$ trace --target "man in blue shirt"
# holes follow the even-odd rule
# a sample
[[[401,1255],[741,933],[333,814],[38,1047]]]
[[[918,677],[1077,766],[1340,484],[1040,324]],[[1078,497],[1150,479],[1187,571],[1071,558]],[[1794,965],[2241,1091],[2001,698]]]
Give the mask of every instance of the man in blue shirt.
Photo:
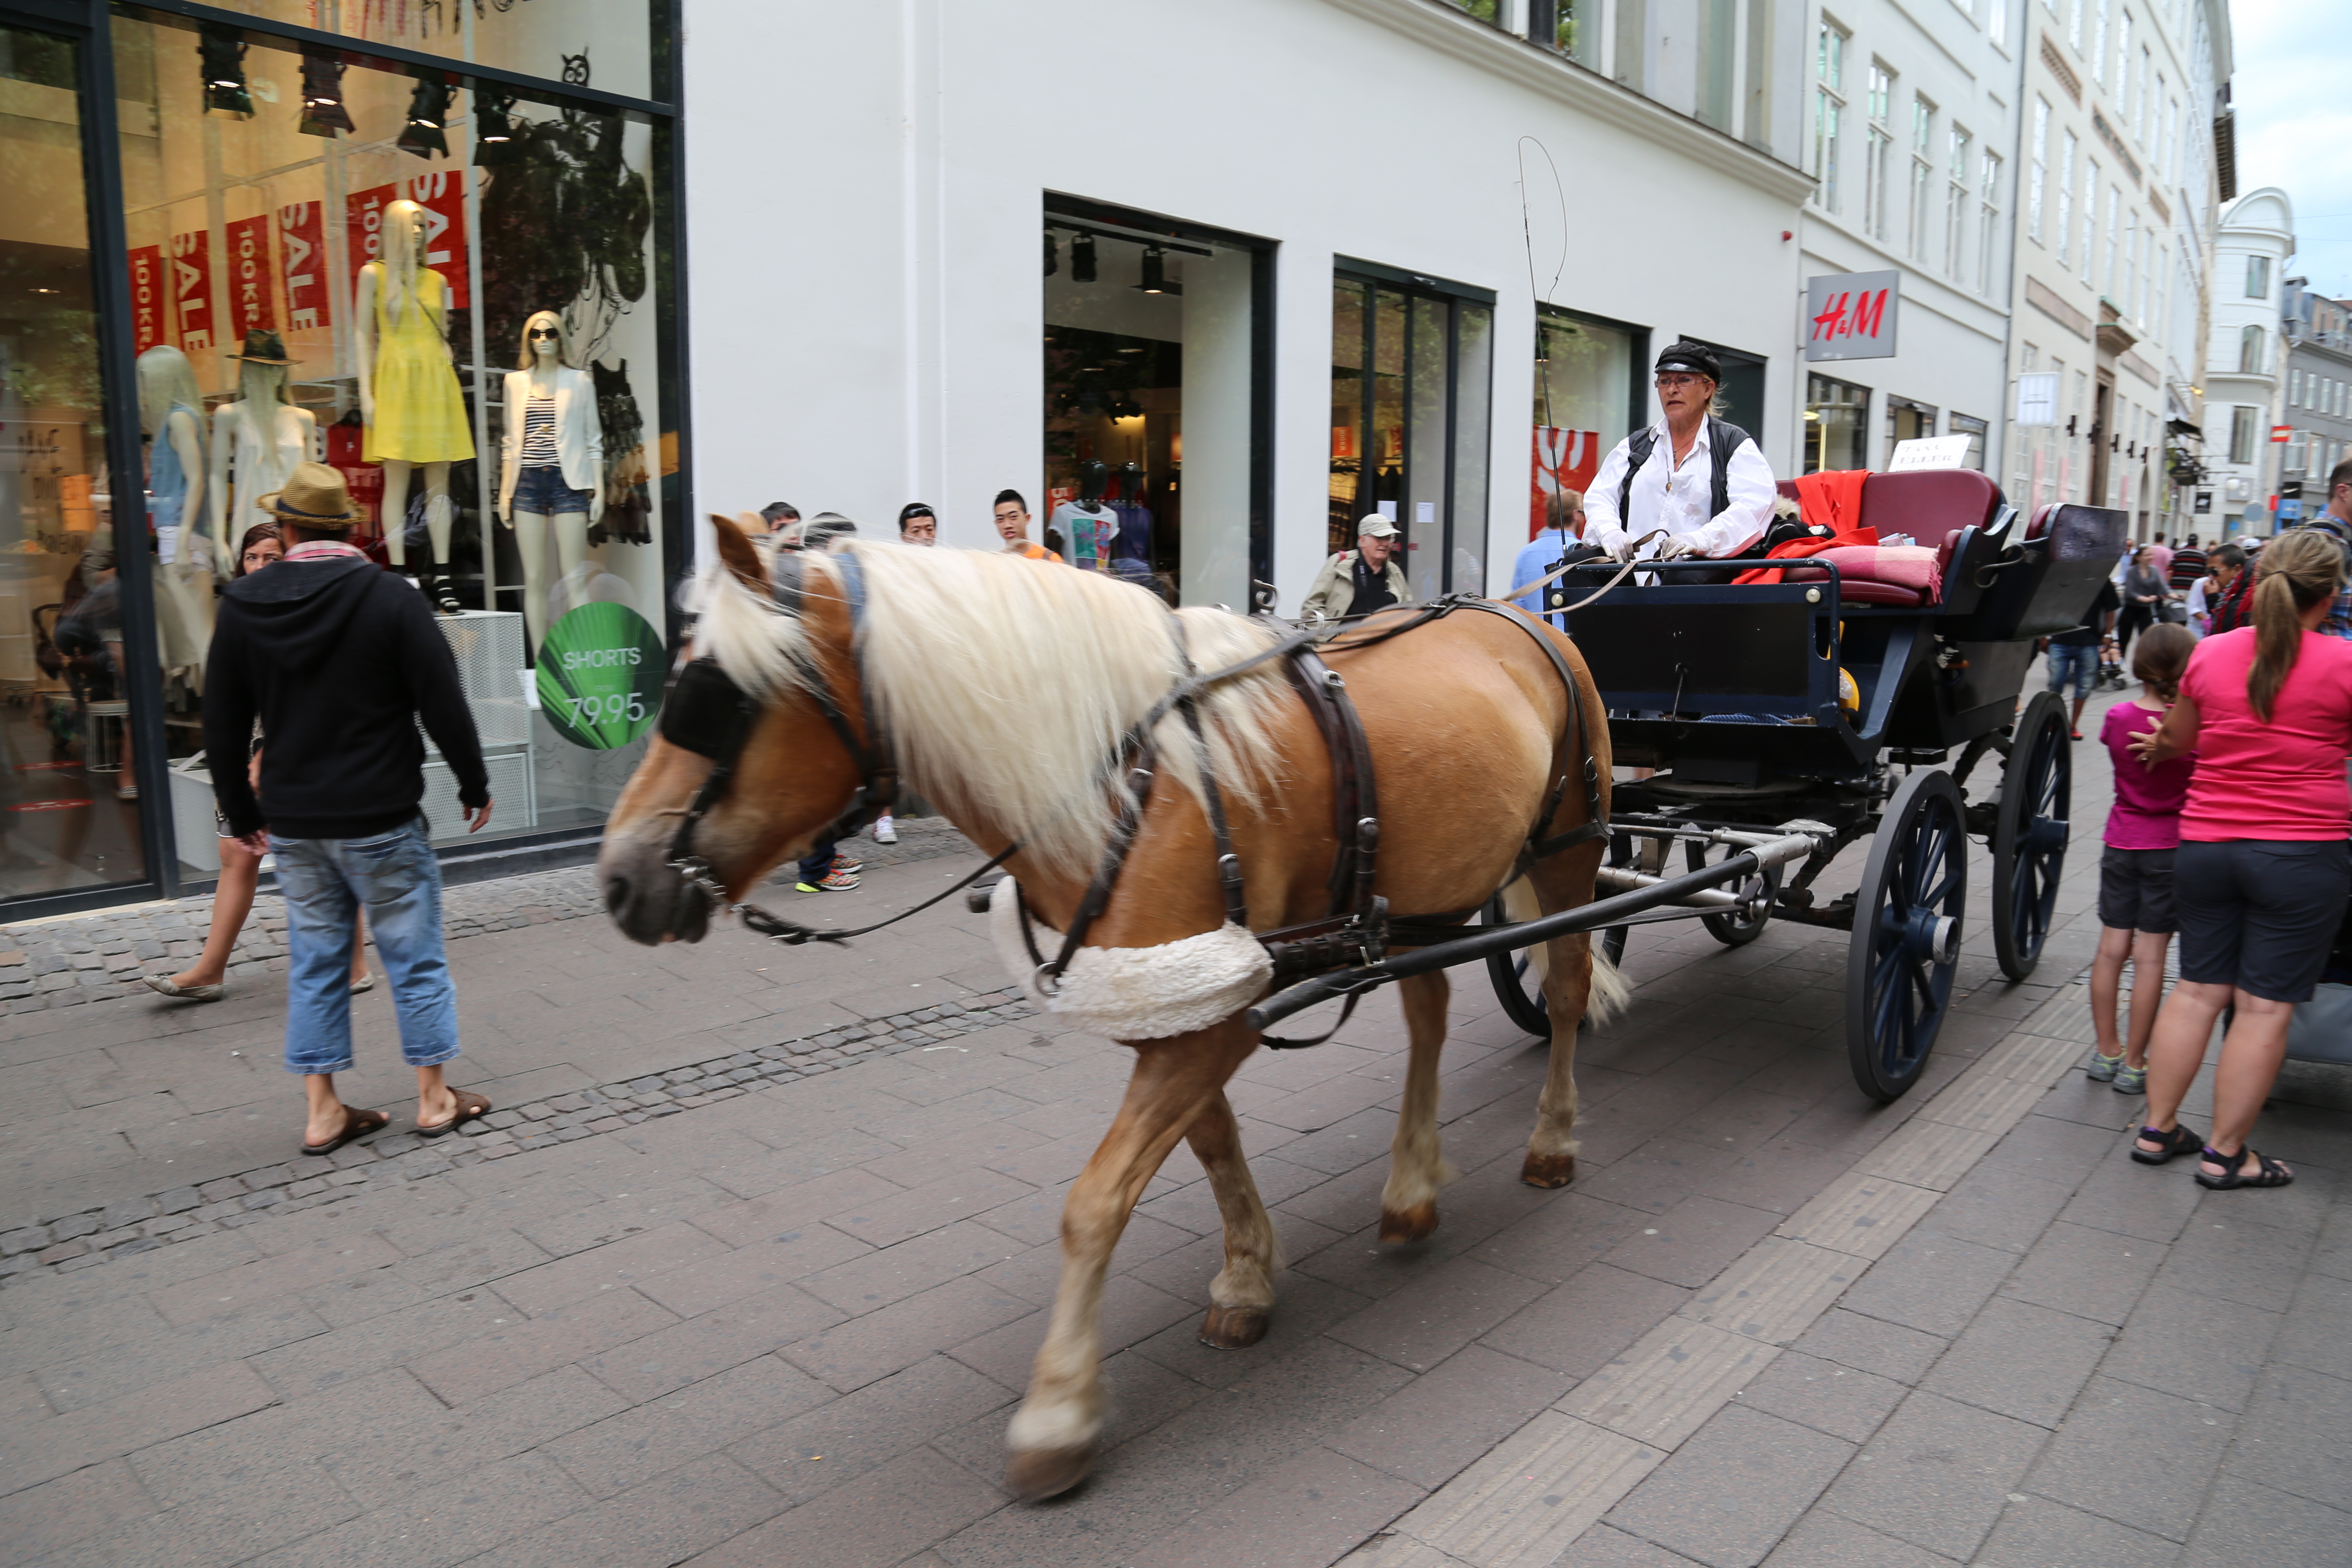
[[[1548,509],[1549,525],[1519,551],[1514,562],[1512,585],[1514,593],[1547,576],[1566,553],[1580,542],[1586,521],[1581,492],[1564,489],[1549,499]],[[1517,605],[1532,614],[1541,614],[1538,593],[1527,593],[1513,599]],[[1556,614],[1550,619],[1564,629],[1564,617]]]

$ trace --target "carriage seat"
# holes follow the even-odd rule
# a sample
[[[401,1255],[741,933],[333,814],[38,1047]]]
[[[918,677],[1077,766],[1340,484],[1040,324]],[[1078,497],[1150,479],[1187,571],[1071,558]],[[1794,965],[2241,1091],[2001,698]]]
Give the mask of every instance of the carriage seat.
[[[1955,555],[1970,531],[1989,525],[1998,514],[2003,500],[1998,487],[1987,475],[1972,469],[1932,469],[1898,473],[1873,473],[1864,482],[1859,526],[1875,530],[1882,539],[1895,534],[1909,534],[1919,546],[1937,551],[1935,580],[1939,584],[1949,575]],[[1937,595],[1906,582],[1874,580],[1866,559],[1849,552],[1839,556],[1841,600],[1853,604],[1915,607],[1936,602]],[[1787,582],[1826,577],[1826,572],[1798,566],[1784,573]],[[1796,485],[1785,480],[1779,485],[1781,493],[1796,498]]]

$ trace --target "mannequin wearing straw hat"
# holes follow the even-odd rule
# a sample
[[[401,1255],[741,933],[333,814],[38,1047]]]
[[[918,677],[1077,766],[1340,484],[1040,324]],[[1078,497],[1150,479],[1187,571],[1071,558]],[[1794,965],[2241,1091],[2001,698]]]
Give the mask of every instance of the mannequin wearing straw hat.
[[[384,478],[383,518],[387,552],[395,567],[405,568],[405,510],[413,469],[422,467],[426,499],[425,520],[433,552],[434,603],[446,614],[462,608],[446,575],[455,510],[448,490],[450,464],[476,457],[469,419],[446,340],[449,292],[443,275],[425,265],[428,220],[421,205],[404,199],[387,204],[381,218],[382,258],[360,268],[353,340],[363,428],[362,458],[382,463]]]
[[[215,410],[209,450],[209,481],[204,489],[216,576],[226,576],[232,564],[228,543],[253,524],[273,520],[257,503],[260,497],[280,490],[296,467],[323,456],[315,416],[291,404],[289,383],[291,362],[277,331],[257,330],[247,332],[242,353],[230,356],[239,362],[239,399]]]

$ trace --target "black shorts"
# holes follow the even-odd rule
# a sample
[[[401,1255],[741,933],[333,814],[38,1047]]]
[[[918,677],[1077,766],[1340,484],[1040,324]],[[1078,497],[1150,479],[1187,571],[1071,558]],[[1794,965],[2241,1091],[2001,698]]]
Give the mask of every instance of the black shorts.
[[[2098,911],[2102,926],[2155,933],[2172,933],[2179,929],[2174,900],[2175,849],[2126,849],[2105,846],[2101,858]]]
[[[2347,890],[2352,890],[2352,866],[2346,841],[2241,840],[2223,842],[2183,842],[2175,856],[2175,895],[2180,935],[2180,977],[2190,983],[2233,985],[2258,998],[2294,1003],[2310,1000],[2346,912]]]

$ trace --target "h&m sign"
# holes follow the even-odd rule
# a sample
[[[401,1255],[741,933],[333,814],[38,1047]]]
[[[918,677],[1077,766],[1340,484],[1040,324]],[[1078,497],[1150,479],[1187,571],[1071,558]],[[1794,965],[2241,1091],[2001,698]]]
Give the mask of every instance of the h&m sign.
[[[1813,362],[1893,357],[1896,352],[1896,319],[1899,301],[1899,271],[1892,269],[1862,273],[1816,276],[1808,280],[1804,359]]]

